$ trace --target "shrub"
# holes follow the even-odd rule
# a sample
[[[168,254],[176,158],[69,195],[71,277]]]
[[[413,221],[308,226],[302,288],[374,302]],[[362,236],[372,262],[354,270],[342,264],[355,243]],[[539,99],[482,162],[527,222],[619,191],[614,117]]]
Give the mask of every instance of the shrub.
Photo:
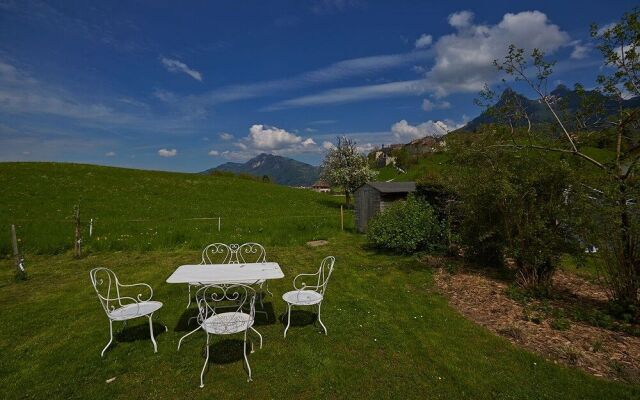
[[[456,155],[460,169],[454,178],[456,198],[454,213],[465,255],[480,263],[501,266],[503,257],[511,258],[516,268],[516,283],[536,296],[548,293],[554,271],[563,253],[578,254],[577,236],[574,232],[575,220],[574,179],[569,163],[544,158],[534,151],[509,152],[500,150],[501,140],[487,134],[478,138],[476,142],[459,149]]]
[[[442,228],[432,207],[427,203],[418,200],[410,196],[407,201],[395,202],[375,217],[369,222],[367,235],[369,242],[378,248],[404,253],[409,253],[426,249],[433,249],[439,246],[442,240]]]

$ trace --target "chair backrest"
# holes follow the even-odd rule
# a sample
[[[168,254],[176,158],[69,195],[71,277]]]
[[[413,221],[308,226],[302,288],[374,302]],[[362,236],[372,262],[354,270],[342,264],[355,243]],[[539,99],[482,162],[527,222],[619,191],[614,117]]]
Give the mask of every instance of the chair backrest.
[[[329,279],[333,271],[335,260],[335,256],[326,256],[322,261],[319,269],[317,273],[318,277],[317,291],[324,295]]]
[[[237,253],[236,260],[240,263],[262,263],[266,262],[266,252],[264,248],[261,244],[252,242],[248,242],[241,245],[237,247]]]
[[[119,282],[115,273],[111,269],[101,267],[99,268],[95,268],[90,271],[90,278],[95,291],[105,312],[108,314],[116,308],[122,305],[119,290]]]
[[[249,316],[252,321],[255,316],[255,301],[256,291],[251,287],[246,285],[240,284],[223,285],[219,284],[212,284],[203,286],[199,288],[196,294],[199,309],[198,322],[200,325],[209,318],[218,314],[233,312],[247,314],[242,312],[248,304],[249,306]],[[249,322],[239,314],[234,316],[230,314],[233,317],[221,319],[215,323],[219,326],[219,331],[224,332],[228,330],[230,332],[240,324],[247,324],[246,329],[249,327]],[[221,310],[227,310],[223,312],[218,312]]]
[[[201,264],[225,264],[232,263],[235,258],[236,260],[235,252],[229,245],[222,243],[213,243],[208,245],[203,249],[202,253]]]

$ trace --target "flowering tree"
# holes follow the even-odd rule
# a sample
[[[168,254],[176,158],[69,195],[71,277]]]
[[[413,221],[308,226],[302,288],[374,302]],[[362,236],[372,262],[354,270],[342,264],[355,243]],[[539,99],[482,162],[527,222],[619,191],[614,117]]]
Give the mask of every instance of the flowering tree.
[[[321,178],[334,186],[342,187],[345,192],[346,204],[349,205],[351,194],[359,187],[376,176],[377,172],[370,169],[366,157],[358,151],[355,141],[346,137],[337,137],[337,145],[328,151],[322,164],[322,169]]]

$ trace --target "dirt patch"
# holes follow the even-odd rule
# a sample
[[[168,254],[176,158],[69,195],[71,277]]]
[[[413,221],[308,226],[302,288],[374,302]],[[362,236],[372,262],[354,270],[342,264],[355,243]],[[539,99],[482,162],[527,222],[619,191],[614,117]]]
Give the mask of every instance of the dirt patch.
[[[607,301],[606,291],[598,285],[566,272],[558,272],[554,279],[554,288],[557,295],[543,304],[539,301],[519,302],[507,296],[508,283],[497,278],[488,276],[478,271],[460,271],[451,275],[444,269],[437,269],[435,276],[436,285],[449,299],[451,305],[469,319],[506,338],[513,343],[537,353],[550,360],[581,369],[595,376],[631,382],[640,382],[640,338],[623,333],[589,325],[579,321],[551,317],[557,310],[565,310],[578,302],[594,307]],[[541,308],[546,311],[540,313]]]
[[[317,247],[325,245],[329,243],[327,240],[313,240],[315,241],[310,241],[306,243],[308,246],[313,247]]]

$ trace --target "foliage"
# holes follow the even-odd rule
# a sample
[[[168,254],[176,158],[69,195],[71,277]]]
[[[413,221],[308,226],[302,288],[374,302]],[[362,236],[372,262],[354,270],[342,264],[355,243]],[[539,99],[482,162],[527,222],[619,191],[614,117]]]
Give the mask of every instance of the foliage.
[[[427,248],[433,249],[442,243],[442,230],[436,214],[431,206],[427,203],[410,196],[406,201],[395,202],[369,221],[367,235],[369,242],[379,248],[402,253],[410,253]]]
[[[572,231],[573,205],[570,201],[572,182],[572,170],[567,162],[547,162],[532,151],[504,151],[499,146],[500,140],[486,134],[466,147],[457,146],[457,159],[461,168],[452,181],[456,196],[454,212],[462,243],[468,257],[480,262],[500,265],[504,256],[512,258],[517,268],[517,282],[526,289],[536,291],[546,291],[561,253],[576,252],[578,248],[576,237]]]
[[[528,56],[524,50],[511,45],[503,59],[494,61],[494,65],[517,83],[523,83],[537,94],[538,101],[548,109],[561,135],[556,137],[552,132],[520,132],[511,126],[509,139],[499,144],[504,151],[555,153],[571,157],[582,162],[571,167],[579,178],[574,183],[574,192],[586,191],[579,202],[583,205],[583,236],[602,249],[605,259],[603,271],[614,300],[631,305],[638,311],[640,304],[640,212],[637,204],[640,197],[640,188],[637,172],[640,159],[639,147],[640,109],[624,107],[624,97],[640,95],[640,58],[637,50],[640,45],[640,12],[637,8],[625,14],[618,23],[601,29],[593,24],[591,32],[608,68],[603,69],[604,74],[598,77],[599,87],[587,94],[580,84],[575,87],[580,99],[579,109],[575,114],[575,123],[571,123],[562,112],[563,103],[547,93],[548,82],[553,72],[554,62],[548,61],[541,50],[535,48]],[[589,130],[597,127],[605,133],[597,139],[602,148],[608,147],[616,155],[610,160],[598,159],[585,150],[582,139],[590,136]],[[516,102],[502,112],[508,121],[510,116],[522,117]],[[536,255],[525,259],[545,270],[547,256]],[[579,132],[571,132],[572,126],[576,127]],[[546,156],[542,155],[538,158],[543,161]]]
[[[356,146],[356,142],[346,137],[338,137],[336,146],[329,149],[323,161],[322,166],[321,178],[334,186],[340,187],[345,191],[346,203],[349,204],[350,200],[350,195],[358,188],[375,177],[378,174],[369,167],[366,156],[360,153]]]

